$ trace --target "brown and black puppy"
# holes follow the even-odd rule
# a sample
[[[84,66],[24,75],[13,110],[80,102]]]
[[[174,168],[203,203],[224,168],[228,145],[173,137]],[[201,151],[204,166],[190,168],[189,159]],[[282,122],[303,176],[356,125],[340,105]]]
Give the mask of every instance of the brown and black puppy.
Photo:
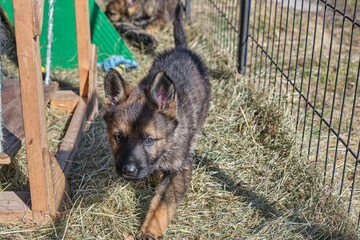
[[[111,22],[124,21],[130,22],[136,19],[137,15],[136,15],[139,5],[135,4],[136,0],[112,0],[107,4],[106,8],[106,12],[105,13]]]
[[[106,8],[106,14],[111,22],[125,22],[130,23],[143,28],[149,33],[153,33],[154,31],[158,30],[171,20],[173,18],[176,6],[177,6],[178,0],[113,0],[109,2]]]
[[[167,228],[190,183],[192,176],[192,153],[196,143],[196,138],[206,118],[209,106],[210,96],[210,85],[207,74],[207,69],[198,55],[188,49],[182,23],[182,7],[180,2],[176,9],[174,24],[175,49],[164,52],[156,58],[148,74],[137,86],[128,84],[116,70],[111,70],[104,79],[106,111],[104,117],[107,127],[108,138],[115,161],[116,170],[119,175],[130,180],[138,180],[151,175],[158,175],[162,177],[156,189],[156,195],[152,200],[144,222],[136,239],[162,238],[165,234]]]
[[[155,38],[152,34],[160,29],[173,18],[175,10],[178,0],[111,0],[106,7],[106,14],[121,36],[134,46],[147,51],[153,51],[157,46],[157,42]]]

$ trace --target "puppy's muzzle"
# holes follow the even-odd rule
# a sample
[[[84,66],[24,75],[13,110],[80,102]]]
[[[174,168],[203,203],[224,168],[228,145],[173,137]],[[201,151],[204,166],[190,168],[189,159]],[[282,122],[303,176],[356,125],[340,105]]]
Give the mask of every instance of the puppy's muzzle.
[[[135,176],[138,170],[135,164],[132,163],[124,165],[121,169],[121,172],[127,176],[131,177]]]

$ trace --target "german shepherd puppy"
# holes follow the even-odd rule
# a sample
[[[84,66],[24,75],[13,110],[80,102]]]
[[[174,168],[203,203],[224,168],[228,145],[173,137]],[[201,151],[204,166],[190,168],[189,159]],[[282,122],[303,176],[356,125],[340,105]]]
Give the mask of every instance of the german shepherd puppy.
[[[210,85],[207,74],[207,69],[199,56],[188,49],[182,23],[182,6],[180,1],[175,12],[174,27],[175,49],[163,52],[155,59],[148,74],[137,86],[128,84],[117,71],[112,69],[106,76],[104,82],[106,112],[104,116],[107,127],[107,134],[114,158],[117,173],[124,178],[130,180],[138,180],[151,175],[162,176],[156,188],[156,195],[152,200],[144,222],[139,232],[136,236],[136,239],[163,238],[170,222],[190,183],[192,176],[192,153],[196,143],[196,138],[206,118],[209,106],[210,96]]]
[[[152,34],[156,32],[164,26],[173,18],[176,6],[177,6],[178,0],[111,0],[106,7],[106,14],[121,36],[134,46],[147,51],[153,51],[157,46],[156,38]]]
[[[167,23],[173,18],[176,6],[177,6],[178,0],[113,0],[109,2],[106,8],[106,14],[111,22],[125,22],[130,23],[148,30],[149,33],[152,33],[162,27]]]

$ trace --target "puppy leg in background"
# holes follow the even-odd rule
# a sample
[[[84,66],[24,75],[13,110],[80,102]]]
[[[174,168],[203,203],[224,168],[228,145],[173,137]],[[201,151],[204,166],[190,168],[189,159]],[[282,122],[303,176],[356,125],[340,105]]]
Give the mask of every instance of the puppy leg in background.
[[[155,38],[151,35],[137,27],[132,24],[123,22],[117,22],[112,24],[114,25],[114,26],[120,35],[136,47],[147,50],[154,50],[157,46],[157,42]]]
[[[160,31],[160,29],[166,25],[166,22],[162,20],[159,20],[155,21],[149,24],[148,25],[146,28],[146,32],[149,34],[153,34],[159,31]]]
[[[180,203],[190,184],[192,176],[192,164],[189,160],[188,162],[186,162],[181,171],[165,175],[162,181],[158,186],[156,190],[156,195],[152,200],[144,222],[139,233],[136,238],[139,239],[147,239],[150,237],[154,237],[160,239],[165,235],[167,228],[170,222],[174,215],[176,209]]]

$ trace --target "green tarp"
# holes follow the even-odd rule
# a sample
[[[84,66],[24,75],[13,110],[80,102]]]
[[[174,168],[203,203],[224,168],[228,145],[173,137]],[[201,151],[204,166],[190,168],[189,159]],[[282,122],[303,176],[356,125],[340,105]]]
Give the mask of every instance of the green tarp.
[[[67,69],[77,67],[77,55],[76,32],[74,0],[56,0],[54,4],[53,27],[53,38],[51,54],[52,60],[52,69],[61,68]],[[134,59],[131,53],[126,46],[118,33],[106,16],[100,9],[94,0],[89,0],[90,23],[91,31],[91,42],[97,46],[97,59],[100,63],[110,56],[117,55],[122,55],[127,59]],[[48,27],[48,20],[49,4],[47,0],[45,0],[44,9],[42,33],[40,36],[40,40],[42,64],[45,67]],[[12,2],[11,0],[0,0],[3,11],[12,25],[14,25]]]

